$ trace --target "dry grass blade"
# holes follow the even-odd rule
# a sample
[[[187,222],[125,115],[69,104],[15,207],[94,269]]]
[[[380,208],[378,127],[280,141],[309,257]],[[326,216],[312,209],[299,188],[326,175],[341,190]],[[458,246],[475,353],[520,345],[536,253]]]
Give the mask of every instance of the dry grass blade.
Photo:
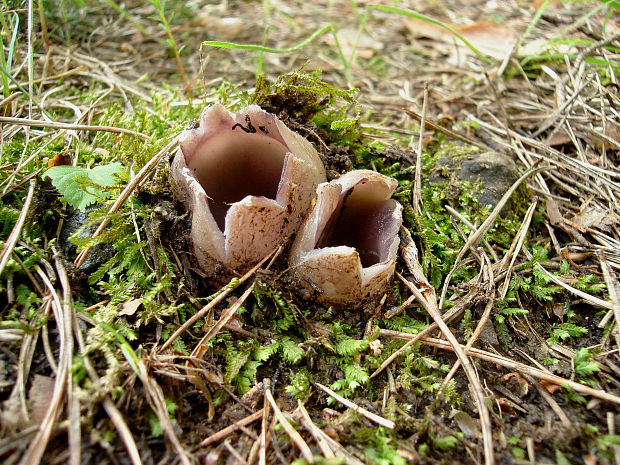
[[[500,272],[506,270],[506,276],[503,284],[499,292],[499,298],[504,299],[509,288],[512,271],[517,258],[521,250],[534,213],[538,202],[535,200],[529,207],[522,223],[514,238],[508,251],[502,260],[500,270]],[[506,265],[509,260],[510,264]]]
[[[323,450],[328,448],[337,457],[344,457],[347,465],[363,465],[363,463],[348,451],[340,444],[315,425],[311,420],[305,408],[298,400],[298,410],[300,413],[301,418],[300,423],[310,429],[323,453],[326,458],[331,457]]]
[[[371,412],[341,396],[332,390],[325,386],[319,383],[315,383],[319,388],[339,402],[358,413],[381,426],[391,429],[394,429],[395,423]]]
[[[251,450],[249,461],[253,463],[255,454],[251,453],[255,451],[259,454],[259,465],[266,465],[266,461],[267,449],[270,436],[268,436],[270,408],[270,404],[265,394],[263,397],[263,414],[261,420],[261,431],[260,435],[253,445],[257,447]],[[267,378],[263,382],[263,387],[265,391],[267,390],[270,382]]]
[[[246,281],[263,266],[263,265],[275,252],[267,256],[260,262],[250,270],[243,275],[235,284],[228,287],[195,314],[191,317],[172,334],[161,347],[160,351],[166,350],[179,336],[201,318],[205,316],[211,309],[226,297],[235,289]]]
[[[39,464],[49,441],[51,434],[64,399],[67,386],[71,381],[71,374],[70,370],[73,354],[72,345],[71,312],[70,301],[62,304],[49,278],[41,269],[37,267],[37,272],[47,288],[53,300],[53,306],[55,319],[58,326],[60,338],[60,351],[58,367],[58,372],[55,379],[54,390],[47,410],[36,435],[22,459],[19,465],[34,465]]]
[[[143,360],[138,360],[137,364],[139,376],[143,384],[147,397],[148,402],[156,415],[167,440],[171,443],[175,450],[182,465],[191,465],[190,455],[180,441],[175,431],[171,421],[163,392],[156,380],[150,376]]]
[[[3,247],[0,256],[0,274],[2,274],[22,231],[26,218],[32,202],[36,183],[34,179],[31,179],[29,189],[20,214]]]
[[[207,332],[194,348],[191,354],[192,357],[201,358],[202,352],[210,340],[228,323],[252,292],[254,286],[250,285],[242,295],[235,303],[223,312],[219,320],[214,325],[209,328]]]
[[[529,170],[520,177],[506,192],[494,208],[487,218],[477,230],[473,231],[466,243],[463,245],[458,254],[453,267],[447,276],[444,283],[439,304],[439,308],[443,308],[446,293],[452,277],[465,253],[481,239],[495,221],[503,208],[520,185],[531,176],[539,173],[550,168],[547,167],[541,167]]]
[[[147,163],[131,180],[121,193],[118,198],[108,211],[108,216],[116,212],[129,197],[135,189],[156,167],[161,161],[178,143],[178,138],[176,137],[170,142]],[[75,265],[79,268],[85,261],[92,248],[89,246],[82,250],[75,260]],[[92,236],[93,238],[99,236],[110,222],[109,216],[100,223]]]
[[[566,414],[555,400],[543,386],[535,379],[531,375],[524,373],[523,375],[530,384],[534,385],[539,393],[545,400],[549,404],[551,408],[556,414],[562,423],[565,428],[570,428],[572,425]]]
[[[597,298],[566,283],[561,280],[544,268],[540,263],[535,263],[536,268],[543,272],[551,281],[560,286],[569,292],[582,298],[591,304],[595,306],[611,310],[615,309],[613,303]],[[524,250],[528,259],[532,259],[532,255],[525,248]]]
[[[481,385],[476,373],[468,357],[446,324],[442,319],[437,302],[429,302],[415,285],[410,282],[399,274],[397,274],[401,280],[417,298],[433,319],[454,350],[463,367],[475,396],[476,402],[480,417],[484,449],[485,461],[485,465],[491,465],[495,463],[493,445],[490,414],[486,405]],[[429,285],[425,281],[424,285]]]
[[[423,124],[422,121],[422,116],[416,113],[406,109],[402,110],[411,118],[414,119],[422,124],[424,128],[427,128],[439,132],[457,140],[464,142],[470,145],[476,146],[486,150],[491,150],[491,148],[483,143],[470,138],[455,132],[429,120],[425,118]]]
[[[79,465],[81,462],[81,435],[80,412],[80,404],[79,399],[75,392],[75,387],[73,383],[73,378],[69,372],[66,380],[67,386],[67,401],[69,421],[69,439],[70,465]],[[63,326],[67,343],[67,357],[71,358],[68,363],[68,367],[71,368],[73,353],[73,337],[72,324],[75,320],[72,294],[68,275],[63,260],[56,249],[53,247],[55,265],[63,292],[63,319],[65,319]]]
[[[316,441],[324,457],[329,459],[335,457],[334,453],[330,447],[324,439],[319,433],[320,429],[314,424],[309,415],[302,402],[298,399],[298,406],[297,410],[300,415],[300,422],[312,435]]]
[[[314,458],[311,450],[301,436],[286,418],[276,403],[271,393],[270,389],[266,389],[265,394],[266,398],[274,412],[274,414],[280,424],[288,435],[291,440],[300,450],[306,461],[312,465],[314,462]]]
[[[608,291],[616,323],[615,332],[616,344],[620,349],[620,285],[617,278],[612,273],[605,257],[604,254],[599,252],[598,256],[601,268]]]
[[[466,350],[472,347],[482,332],[483,329],[488,322],[494,303],[495,286],[492,266],[488,257],[483,253],[484,264],[486,265],[486,277],[488,289],[487,292],[487,303],[480,319],[466,345]],[[444,380],[440,389],[440,393],[452,378],[460,366],[459,360],[457,360]]]
[[[428,85],[425,84],[424,88],[422,112],[420,124],[420,128],[418,144],[416,155],[415,173],[412,204],[417,215],[421,215],[422,213],[422,151],[424,144],[424,134],[428,96]]]
[[[142,463],[138,448],[132,435],[130,430],[121,413],[113,402],[108,398],[103,400],[103,405],[106,412],[116,428],[127,450],[130,459],[133,465],[142,465]]]
[[[424,274],[418,260],[418,251],[409,231],[405,228],[401,228],[401,253],[406,264],[410,272],[418,282],[425,282]],[[375,372],[371,374],[370,378],[373,379],[390,365],[398,356],[402,354],[412,346],[423,336],[438,328],[436,321],[428,326],[417,334],[402,347],[388,357]],[[458,314],[461,309],[456,306],[450,309],[441,317],[447,322]],[[432,299],[434,296],[434,289],[428,285],[427,292]],[[417,298],[414,294],[413,298]]]
[[[144,140],[150,140],[151,138],[144,134],[124,128],[105,126],[95,126],[76,124],[35,120],[23,118],[19,118],[0,116],[0,124],[12,124],[31,127],[39,127],[57,129],[79,130],[83,131],[106,132],[126,134],[138,137]]]
[[[142,465],[139,451],[130,429],[124,419],[122,414],[111,399],[106,396],[102,402],[105,411],[112,422],[125,446],[132,465]],[[86,352],[86,347],[83,335],[81,331],[80,326],[77,322],[77,313],[73,311],[74,319],[73,327],[86,371],[93,384],[99,384],[99,378]],[[108,301],[103,301],[91,307],[96,307],[101,305],[105,305]]]
[[[449,205],[445,205],[445,209],[453,216],[462,222],[469,227],[472,231],[477,229],[470,221],[457,211]],[[487,239],[482,238],[482,242],[486,248],[488,252],[492,256],[494,261],[496,262],[498,261],[498,257],[495,251],[491,246],[486,240]]]

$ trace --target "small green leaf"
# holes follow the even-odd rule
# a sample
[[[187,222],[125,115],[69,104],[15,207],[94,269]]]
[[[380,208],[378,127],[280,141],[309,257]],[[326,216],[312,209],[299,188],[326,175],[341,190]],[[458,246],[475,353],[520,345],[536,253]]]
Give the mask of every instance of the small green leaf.
[[[60,193],[63,200],[67,202],[71,207],[84,211],[88,206],[106,199],[110,197],[110,193],[97,188],[100,187],[108,187],[117,184],[120,180],[115,175],[123,171],[123,165],[119,163],[110,163],[112,164],[98,166],[92,169],[82,167],[68,166],[54,166],[46,171],[44,177],[49,177],[52,183]]]
[[[123,164],[116,162],[97,166],[88,171],[88,176],[95,185],[106,187],[115,185],[119,182],[119,178],[115,175],[122,173],[124,169]]]

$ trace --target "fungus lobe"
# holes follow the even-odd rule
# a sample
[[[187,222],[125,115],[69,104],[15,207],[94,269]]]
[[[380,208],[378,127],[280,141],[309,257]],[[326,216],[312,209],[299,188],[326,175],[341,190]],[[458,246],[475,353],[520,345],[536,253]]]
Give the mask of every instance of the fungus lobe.
[[[394,271],[399,241],[398,233],[402,220],[402,206],[395,200],[390,198],[398,181],[369,170],[352,171],[329,183],[323,183],[318,188],[317,201],[310,215],[302,226],[292,247],[289,263],[301,284],[307,283],[310,287],[319,289],[318,301],[332,305],[345,305],[360,301],[365,298],[375,296],[386,290]]]
[[[187,205],[192,214],[191,236],[197,260],[207,276],[215,276],[218,263],[228,272],[241,272],[252,266],[282,243],[286,242],[297,229],[309,209],[318,184],[325,181],[325,170],[318,154],[309,142],[286,127],[278,118],[254,105],[248,106],[235,115],[218,104],[205,107],[198,128],[185,131],[181,135],[178,149],[171,168],[171,177],[177,194]]]

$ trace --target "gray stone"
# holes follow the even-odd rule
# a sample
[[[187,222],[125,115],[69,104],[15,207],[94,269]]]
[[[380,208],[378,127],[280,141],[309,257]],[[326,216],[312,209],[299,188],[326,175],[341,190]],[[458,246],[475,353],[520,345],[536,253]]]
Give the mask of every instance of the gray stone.
[[[441,156],[437,162],[429,179],[430,183],[450,183],[454,181],[466,181],[472,183],[481,183],[482,191],[475,194],[481,205],[494,207],[505,193],[520,176],[512,157],[496,152],[490,151],[481,153],[475,149],[469,152],[460,149],[456,155],[449,153]],[[511,208],[510,201],[506,207]]]

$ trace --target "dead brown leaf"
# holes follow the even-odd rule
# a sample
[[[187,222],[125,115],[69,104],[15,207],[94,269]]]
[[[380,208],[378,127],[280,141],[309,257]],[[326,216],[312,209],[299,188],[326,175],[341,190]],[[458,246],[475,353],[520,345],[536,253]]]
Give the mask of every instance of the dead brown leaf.
[[[50,377],[37,374],[34,377],[28,396],[28,408],[30,416],[30,421],[32,425],[40,425],[49,407],[50,400],[53,394],[55,381]]]
[[[502,60],[511,52],[515,45],[517,37],[514,31],[509,25],[487,22],[479,22],[469,25],[445,25],[456,31],[482,53],[491,57]],[[409,31],[412,38],[428,38],[450,44],[456,44],[459,48],[459,52],[474,54],[467,46],[448,30],[438,25],[415,18],[406,18],[404,25]]]
[[[117,314],[120,316],[133,316],[142,303],[142,299],[133,299],[124,303],[119,313]]]

